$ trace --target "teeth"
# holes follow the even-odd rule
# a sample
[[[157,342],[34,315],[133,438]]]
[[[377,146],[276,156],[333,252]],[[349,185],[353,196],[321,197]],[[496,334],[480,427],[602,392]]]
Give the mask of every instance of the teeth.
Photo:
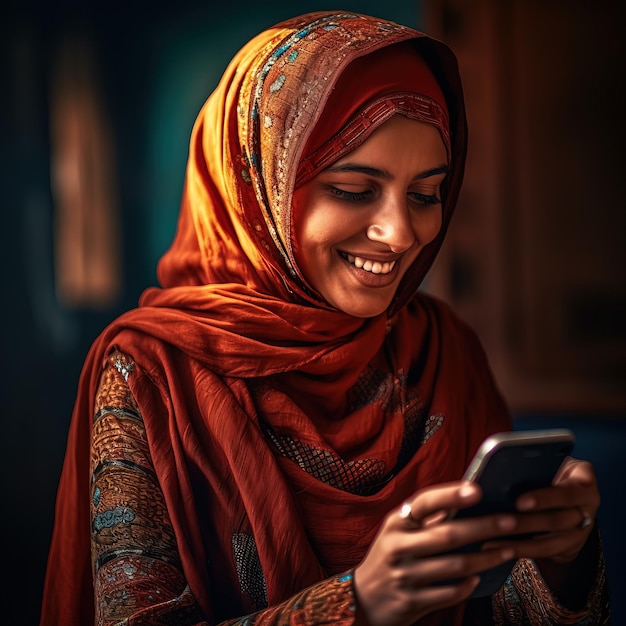
[[[348,261],[358,268],[376,274],[387,274],[392,271],[392,270],[395,265],[395,261],[382,263],[378,261],[372,261],[348,254],[349,255],[345,255]]]

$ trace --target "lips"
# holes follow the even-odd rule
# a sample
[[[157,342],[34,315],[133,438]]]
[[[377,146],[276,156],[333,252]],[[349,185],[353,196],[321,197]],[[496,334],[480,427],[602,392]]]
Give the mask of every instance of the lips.
[[[357,268],[373,274],[384,275],[389,274],[393,269],[396,263],[396,260],[383,262],[349,254],[343,253],[341,254],[346,260]]]

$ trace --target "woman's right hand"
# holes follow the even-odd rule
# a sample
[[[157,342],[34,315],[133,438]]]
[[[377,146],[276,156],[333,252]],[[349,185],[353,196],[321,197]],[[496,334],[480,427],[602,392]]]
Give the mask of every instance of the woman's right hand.
[[[512,548],[500,548],[475,552],[449,553],[455,548],[507,534],[516,526],[514,515],[504,514],[455,520],[447,520],[448,512],[473,505],[480,500],[481,492],[479,487],[471,483],[459,481],[419,490],[407,503],[410,507],[396,509],[388,514],[362,562],[354,570],[354,584],[358,607],[359,622],[372,626],[403,626],[412,624],[429,613],[455,605],[469,597],[479,582],[478,573],[515,558]]]

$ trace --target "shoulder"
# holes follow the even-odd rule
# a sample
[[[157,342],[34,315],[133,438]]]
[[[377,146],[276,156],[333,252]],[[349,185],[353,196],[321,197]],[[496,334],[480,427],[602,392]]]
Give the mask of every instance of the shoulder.
[[[129,377],[135,368],[135,364],[132,358],[114,346],[103,360],[98,388],[95,399],[96,409],[101,410],[107,407],[115,407],[132,411],[139,414],[137,405],[128,384]]]

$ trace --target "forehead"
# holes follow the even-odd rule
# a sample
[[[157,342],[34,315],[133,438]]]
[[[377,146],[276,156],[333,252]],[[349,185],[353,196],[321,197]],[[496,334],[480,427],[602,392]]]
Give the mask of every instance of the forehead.
[[[438,128],[432,124],[408,118],[400,114],[396,114],[380,126],[360,145],[352,151],[335,161],[334,166],[338,166],[356,160],[364,159],[373,164],[380,162],[386,164],[385,169],[390,166],[394,169],[404,166],[416,167],[448,165],[448,154],[445,142]]]

